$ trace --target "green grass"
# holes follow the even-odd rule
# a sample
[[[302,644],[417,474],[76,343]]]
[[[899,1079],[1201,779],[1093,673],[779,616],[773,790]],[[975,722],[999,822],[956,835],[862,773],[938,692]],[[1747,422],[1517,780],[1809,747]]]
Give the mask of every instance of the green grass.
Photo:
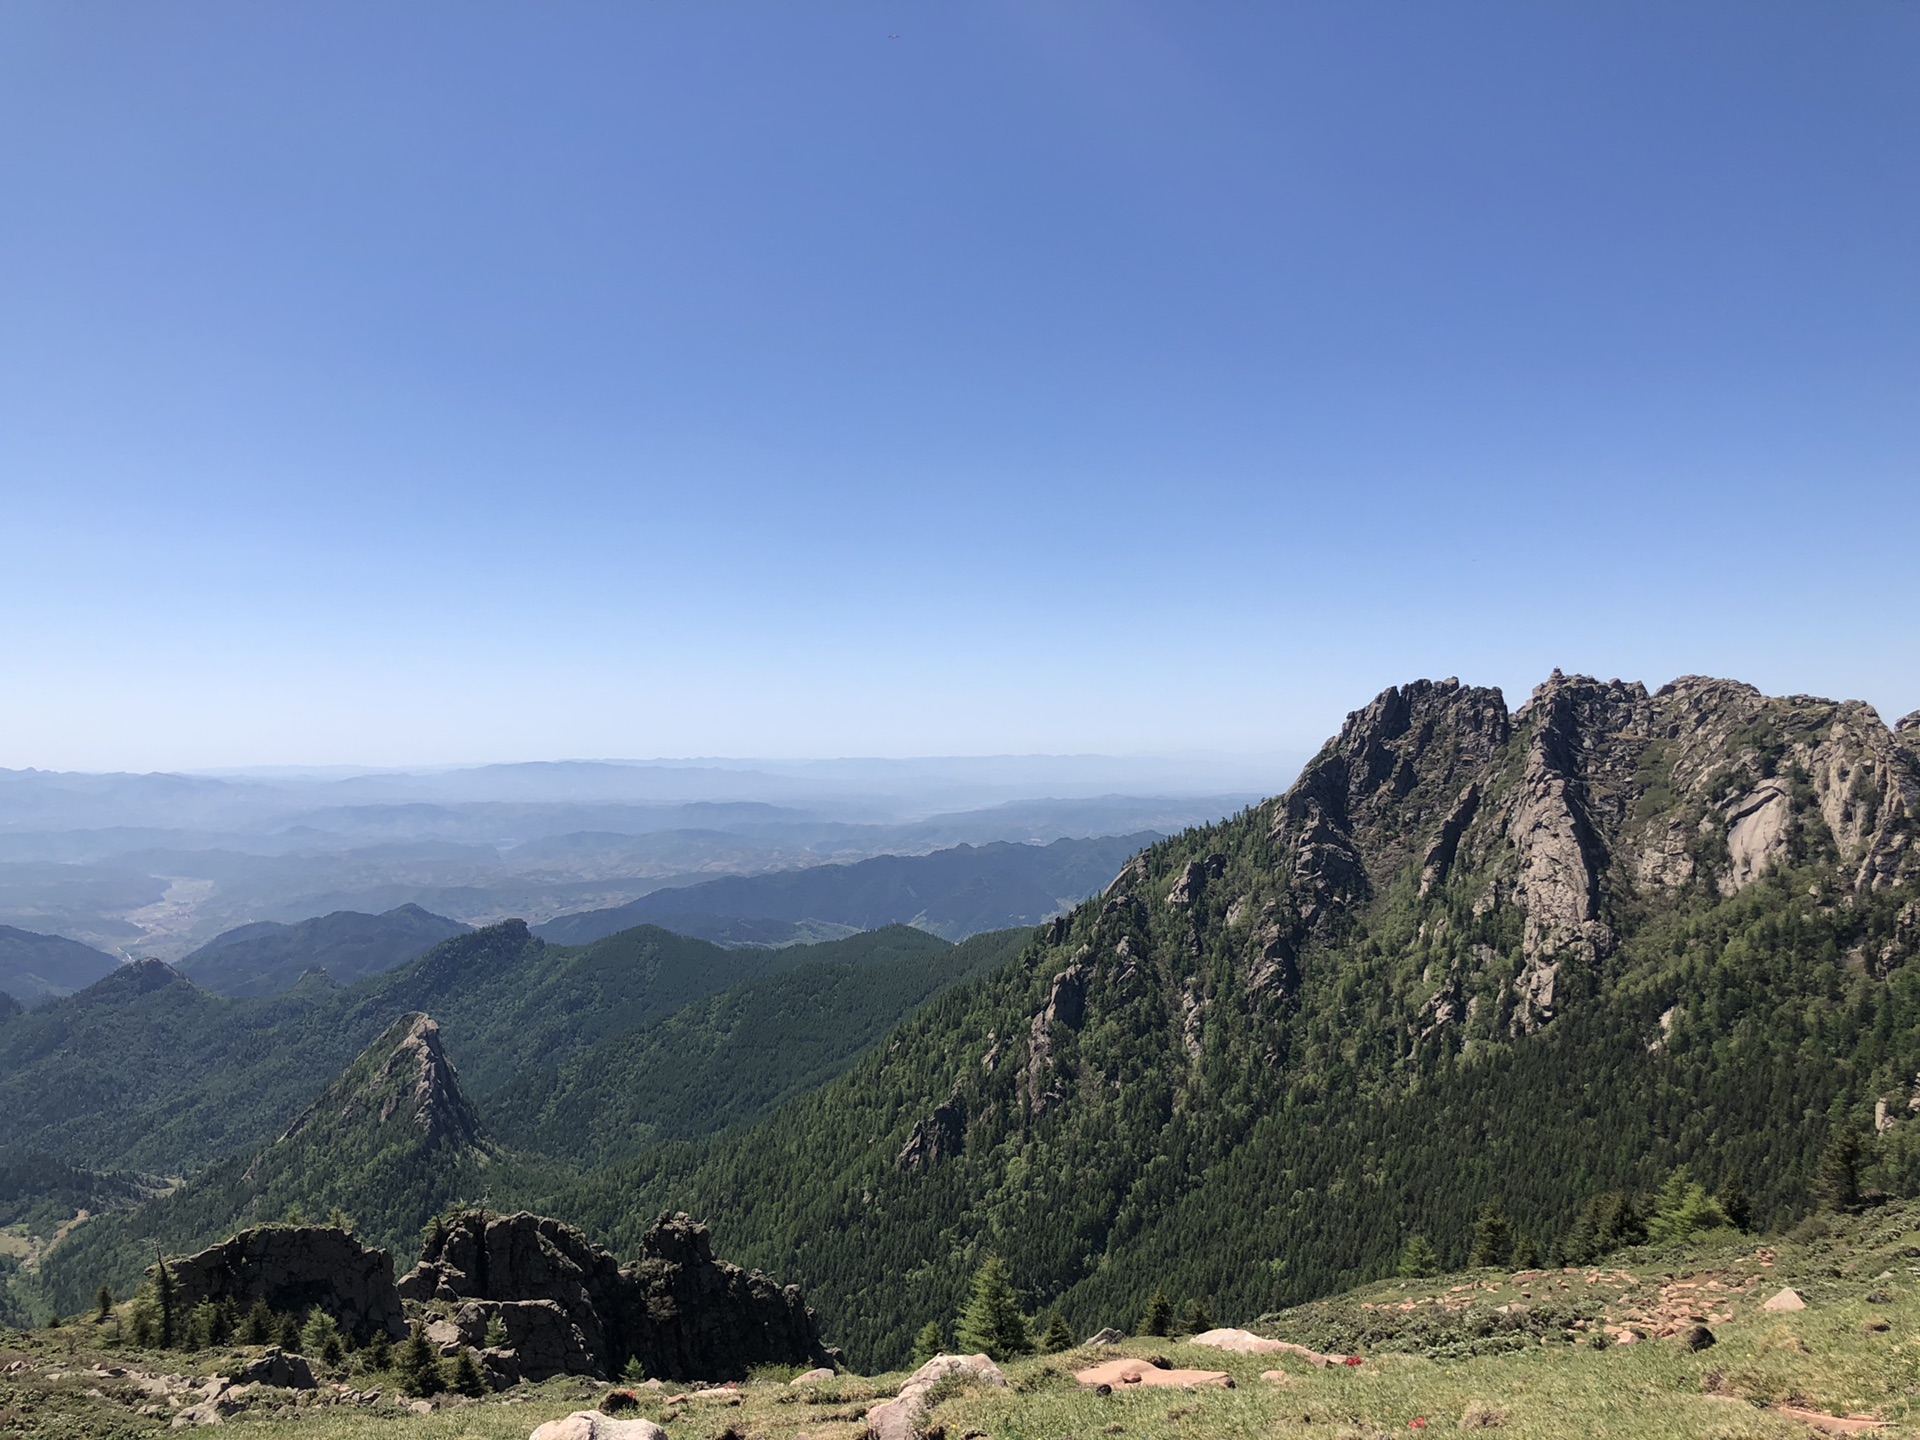
[[[1377,1437],[1429,1430],[1495,1429],[1518,1440],[1687,1440],[1811,1436],[1777,1407],[1794,1404],[1837,1415],[1869,1412],[1889,1422],[1884,1436],[1920,1435],[1920,1203],[1803,1224],[1792,1236],[1761,1240],[1724,1231],[1681,1245],[1624,1252],[1597,1269],[1539,1272],[1472,1271],[1420,1281],[1389,1280],[1262,1319],[1260,1332],[1364,1356],[1360,1366],[1319,1370],[1290,1355],[1239,1356],[1177,1340],[1131,1339],[1116,1350],[1084,1350],[1008,1363],[1009,1389],[966,1388],[941,1400],[931,1419],[949,1440],[1271,1440],[1275,1437]],[[205,1376],[217,1357],[104,1348],[100,1328],[77,1325],[0,1340],[0,1372],[16,1357],[29,1361],[26,1371],[0,1374],[0,1432],[45,1438],[159,1436],[172,1415],[138,1416],[140,1395],[84,1372],[92,1362]],[[559,1379],[471,1402],[446,1400],[425,1416],[384,1401],[374,1407],[308,1402],[279,1413],[259,1407],[230,1416],[226,1426],[268,1440],[522,1440],[540,1423],[595,1404],[610,1387],[581,1379]],[[673,1440],[721,1440],[727,1431],[757,1440],[861,1440],[868,1406],[895,1393],[906,1375],[851,1376],[797,1389],[776,1366],[727,1397],[675,1399],[690,1387],[641,1390],[639,1414],[667,1425]],[[1162,1357],[1176,1367],[1228,1372],[1234,1389],[1125,1389],[1104,1397],[1077,1385],[1071,1371],[1118,1354]],[[1685,1322],[1687,1295],[1705,1296],[1717,1344],[1696,1353],[1660,1330]],[[1608,1323],[1637,1325],[1649,1338],[1596,1350],[1589,1337]],[[1807,1300],[1804,1312],[1768,1313],[1761,1302],[1788,1284]],[[346,1385],[391,1391],[391,1378],[343,1373]]]

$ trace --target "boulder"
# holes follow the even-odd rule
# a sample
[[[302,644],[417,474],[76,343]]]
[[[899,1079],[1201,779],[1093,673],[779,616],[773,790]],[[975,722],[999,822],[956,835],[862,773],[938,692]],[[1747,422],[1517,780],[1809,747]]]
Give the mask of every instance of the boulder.
[[[941,1355],[933,1357],[910,1377],[896,1398],[870,1407],[867,1414],[868,1435],[874,1440],[917,1440],[925,1431],[929,1411],[928,1392],[941,1382],[950,1379],[1005,1388],[1007,1383],[1003,1374],[986,1354],[969,1356]]]
[[[1234,1387],[1231,1378],[1226,1372],[1162,1368],[1145,1359],[1121,1358],[1075,1372],[1075,1379],[1084,1386],[1097,1389],[1104,1386],[1112,1390],[1135,1386],[1192,1388],[1202,1386]]]
[[[184,1312],[205,1301],[231,1301],[243,1312],[262,1299],[277,1313],[299,1314],[317,1307],[331,1315],[343,1331],[362,1344],[379,1332],[398,1340],[406,1333],[391,1255],[363,1244],[347,1230],[330,1226],[271,1225],[243,1231],[201,1252],[166,1262],[176,1288],[176,1305]]]
[[[1110,1346],[1119,1344],[1125,1337],[1120,1331],[1111,1327],[1105,1327],[1083,1343],[1087,1346]]]
[[[286,1354],[277,1347],[270,1347],[262,1356],[235,1370],[229,1377],[233,1385],[262,1384],[281,1388],[312,1389],[317,1386],[309,1363],[304,1356]]]
[[[836,1373],[831,1367],[817,1367],[796,1377],[789,1384],[793,1386],[806,1385],[834,1379]]]
[[[1274,1353],[1287,1348],[1282,1342],[1258,1336],[1246,1330],[1226,1328],[1217,1328],[1193,1336],[1189,1343],[1244,1354]]]
[[[1782,1289],[1764,1303],[1761,1308],[1766,1311],[1777,1312],[1789,1312],[1805,1310],[1806,1306],[1804,1301],[1795,1290],[1789,1287]]]
[[[616,1419],[597,1411],[577,1411],[563,1418],[542,1424],[531,1433],[529,1440],[667,1440],[668,1431],[653,1422],[643,1419]]]

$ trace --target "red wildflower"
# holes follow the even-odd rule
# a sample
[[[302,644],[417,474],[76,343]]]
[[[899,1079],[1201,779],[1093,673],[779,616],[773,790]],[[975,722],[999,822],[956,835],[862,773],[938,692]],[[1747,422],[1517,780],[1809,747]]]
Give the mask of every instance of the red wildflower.
[[[1352,1367],[1359,1366],[1362,1362],[1361,1357],[1355,1356],[1349,1356],[1344,1358],[1343,1363],[1347,1366]]]

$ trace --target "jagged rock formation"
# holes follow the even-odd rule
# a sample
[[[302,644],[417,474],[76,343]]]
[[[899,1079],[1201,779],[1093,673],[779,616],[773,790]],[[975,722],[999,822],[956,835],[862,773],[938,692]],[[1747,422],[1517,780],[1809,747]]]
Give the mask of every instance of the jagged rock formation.
[[[370,1122],[386,1125],[398,1114],[427,1142],[479,1147],[485,1142],[476,1111],[458,1084],[456,1072],[445,1052],[437,1024],[424,1013],[405,1015],[384,1033],[345,1077],[288,1128],[276,1143],[285,1144],[318,1123],[331,1123],[348,1130]]]
[[[739,1378],[760,1363],[818,1364],[830,1359],[798,1287],[781,1287],[762,1274],[714,1260],[707,1229],[681,1213],[662,1219],[643,1236],[638,1257],[624,1266],[569,1225],[525,1213],[498,1217],[477,1211],[463,1214],[428,1240],[421,1262],[398,1283],[402,1298],[424,1304],[440,1300],[455,1308],[439,1339],[445,1347],[479,1346],[496,1317],[507,1329],[508,1345],[486,1357],[497,1367],[534,1381],[559,1373],[613,1375],[637,1358],[651,1377],[678,1380]]]
[[[277,1313],[299,1316],[317,1308],[331,1314],[344,1332],[362,1344],[382,1333],[396,1340],[406,1333],[390,1254],[364,1245],[349,1232],[332,1226],[272,1225],[243,1231],[199,1253],[166,1261],[176,1292],[176,1305],[184,1311],[206,1301],[232,1301],[243,1312],[262,1299]]]

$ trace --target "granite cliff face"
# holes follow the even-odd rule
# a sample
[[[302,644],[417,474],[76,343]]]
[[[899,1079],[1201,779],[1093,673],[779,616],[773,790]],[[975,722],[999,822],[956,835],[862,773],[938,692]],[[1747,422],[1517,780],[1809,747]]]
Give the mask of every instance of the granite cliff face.
[[[1458,901],[1484,931],[1517,922],[1517,942],[1501,948],[1482,941],[1461,963],[1510,966],[1511,1024],[1524,1032],[1552,1020],[1563,965],[1595,967],[1615,948],[1622,914],[1658,894],[1702,885],[1732,896],[1774,867],[1823,857],[1839,865],[1852,891],[1891,890],[1919,878],[1920,755],[1913,716],[1892,731],[1865,703],[1767,697],[1740,683],[1686,676],[1651,694],[1641,685],[1556,674],[1510,717],[1499,691],[1423,681],[1387,691],[1349,720],[1286,795],[1262,807],[1274,853],[1269,893],[1240,900],[1260,904],[1258,965],[1291,964],[1304,945],[1354,919],[1397,885],[1411,885],[1431,917],[1423,939],[1458,930]]]

